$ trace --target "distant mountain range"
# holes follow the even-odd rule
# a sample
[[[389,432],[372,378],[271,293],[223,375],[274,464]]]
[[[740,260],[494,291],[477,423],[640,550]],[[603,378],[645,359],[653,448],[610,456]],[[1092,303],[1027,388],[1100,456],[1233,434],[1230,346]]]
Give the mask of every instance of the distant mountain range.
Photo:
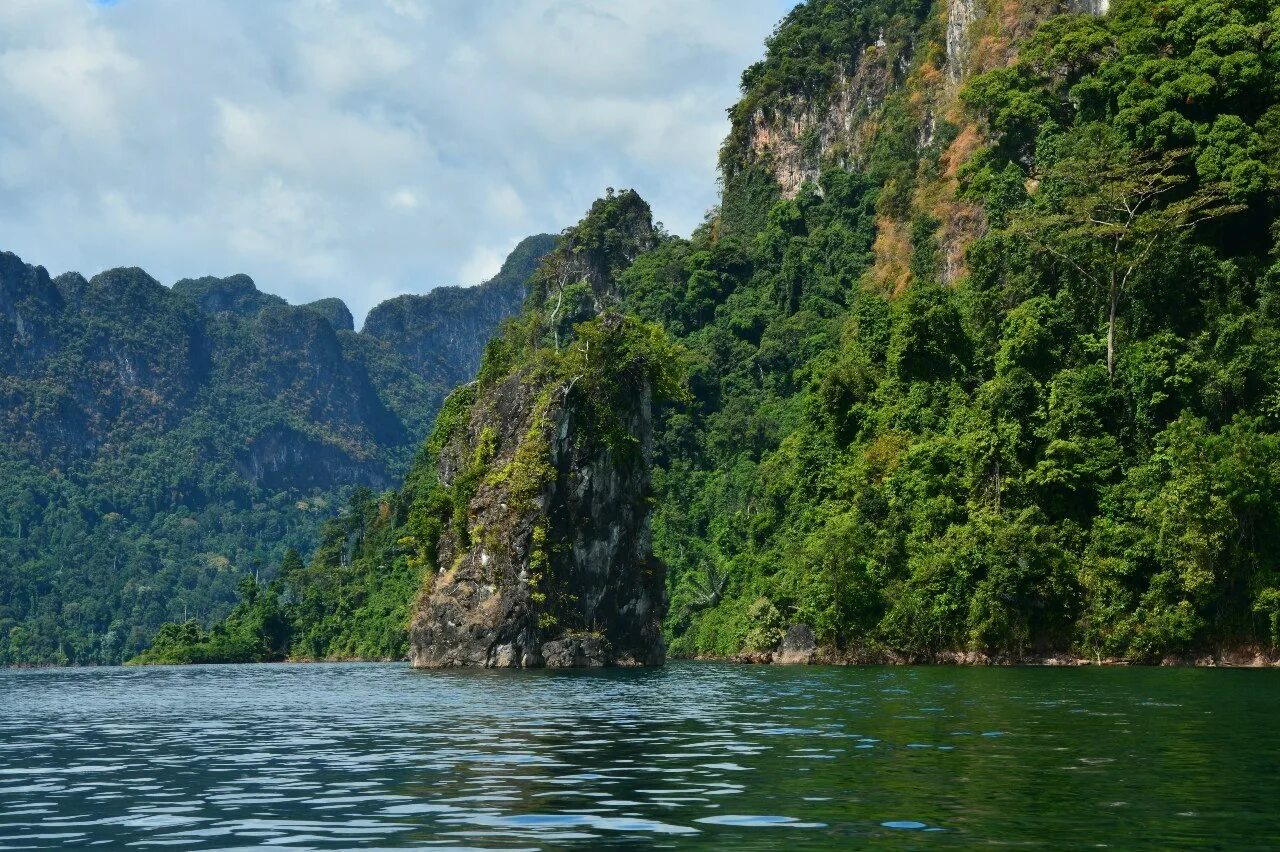
[[[233,599],[234,582],[257,566],[274,565],[289,545],[307,553],[320,523],[344,503],[353,487],[383,489],[401,478],[449,390],[474,376],[487,340],[502,320],[520,310],[529,277],[556,241],[547,234],[521,241],[494,279],[475,287],[448,287],[393,299],[373,309],[360,333],[343,301],[329,298],[298,307],[259,289],[248,275],[181,280],[169,289],[138,268],[111,269],[88,280],[74,272],[55,277],[9,253],[0,253],[0,663],[113,662],[137,652],[161,621],[185,616],[218,617]]]

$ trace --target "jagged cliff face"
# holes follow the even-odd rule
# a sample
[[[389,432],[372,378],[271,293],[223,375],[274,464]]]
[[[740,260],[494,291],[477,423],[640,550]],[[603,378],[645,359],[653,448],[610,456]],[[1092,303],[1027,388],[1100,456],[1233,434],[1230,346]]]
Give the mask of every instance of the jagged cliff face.
[[[735,117],[736,126],[723,158],[728,184],[738,172],[760,167],[772,174],[783,198],[794,198],[805,182],[815,183],[825,168],[860,169],[867,166],[873,148],[882,135],[883,108],[890,97],[903,93],[910,99],[919,131],[917,143],[921,151],[933,143],[938,121],[956,118],[958,90],[972,75],[1011,63],[1017,54],[1013,45],[1049,17],[1063,12],[1106,13],[1109,0],[938,0],[930,6],[926,4],[918,26],[899,14],[896,27],[872,28],[840,60],[830,85],[817,92],[802,88],[782,92],[746,114]],[[930,30],[942,34],[936,42],[921,36]],[[925,25],[932,17],[939,24],[931,30]],[[969,149],[976,148],[975,140],[965,140]]]
[[[554,248],[555,240],[550,234],[528,237],[518,245],[493,279],[477,287],[441,287],[422,295],[408,295],[395,298],[376,306],[366,319],[362,333],[384,343],[418,369],[440,371],[450,386],[468,381],[478,368],[485,344],[497,326],[505,319],[518,313],[527,295],[527,282],[541,261]]]
[[[549,667],[662,664],[665,656],[661,625],[665,612],[665,569],[652,555],[650,540],[653,376],[671,368],[672,357],[642,356],[654,330],[611,311],[617,299],[617,277],[657,239],[649,207],[634,192],[610,193],[562,241],[540,269],[516,337],[498,347],[513,360],[509,373],[494,379],[498,355],[481,370],[481,381],[466,390],[464,415],[445,438],[435,461],[436,495],[448,493],[453,512],[434,549],[435,572],[427,579],[409,631],[414,666]]]
[[[622,453],[594,440],[582,440],[584,415],[570,381],[544,387],[517,372],[477,401],[465,430],[449,443],[439,458],[438,479],[449,488],[466,475],[477,457],[493,454],[485,476],[466,508],[467,535],[450,532],[439,542],[438,572],[410,630],[412,661],[415,666],[548,667],[661,664],[664,656],[660,626],[664,612],[664,573],[649,549],[648,509],[651,418],[649,389],[638,394],[630,410],[619,412],[627,431],[640,442],[633,452]]]
[[[884,99],[895,79],[894,60],[890,53],[877,45],[857,61],[851,71],[841,71],[831,103],[827,104],[803,95],[796,97],[786,112],[774,114],[759,111],[751,117],[750,161],[768,169],[777,181],[782,197],[794,198],[804,183],[817,181],[823,167],[851,168],[863,159],[874,138],[874,126],[864,120]]]

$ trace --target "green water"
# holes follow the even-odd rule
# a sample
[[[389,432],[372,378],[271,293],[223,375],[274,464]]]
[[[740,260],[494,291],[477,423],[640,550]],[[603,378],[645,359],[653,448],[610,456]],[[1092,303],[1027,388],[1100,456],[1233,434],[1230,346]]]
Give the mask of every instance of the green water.
[[[678,662],[658,671],[424,673],[397,664],[0,671],[0,848],[558,849],[562,848],[921,849],[996,846],[1075,849],[1280,848],[1280,671],[1132,669],[778,668]]]

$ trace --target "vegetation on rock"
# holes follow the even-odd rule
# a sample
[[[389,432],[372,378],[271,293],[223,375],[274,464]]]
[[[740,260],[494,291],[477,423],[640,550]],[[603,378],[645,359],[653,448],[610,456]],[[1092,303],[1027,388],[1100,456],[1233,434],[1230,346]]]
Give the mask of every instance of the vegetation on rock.
[[[404,658],[409,652],[409,619],[425,607],[450,605],[450,619],[465,636],[438,640],[446,664],[523,664],[556,663],[540,650],[546,643],[587,636],[605,642],[600,659],[661,653],[662,579],[647,556],[647,438],[636,435],[651,399],[676,400],[684,396],[681,355],[658,326],[616,313],[615,278],[660,238],[647,205],[633,192],[610,192],[560,242],[536,273],[527,306],[486,349],[478,379],[449,395],[402,488],[379,496],[359,491],[343,515],[324,526],[323,541],[309,566],[288,559],[268,584],[242,583],[240,605],[208,633],[191,624],[167,623],[137,663],[260,661],[276,659]],[[584,611],[574,552],[596,546],[585,539],[604,529],[617,539],[619,528],[633,531],[620,543],[635,565],[592,564],[603,573],[651,572],[645,583],[619,582],[607,592],[598,616]],[[650,626],[647,638],[629,635],[636,624],[613,625],[615,595],[637,594],[644,585],[644,604],[633,618]],[[635,499],[585,512],[570,492],[589,491],[617,473],[613,497],[630,493]],[[471,647],[482,626],[478,612],[494,616],[493,640]],[[494,598],[486,608],[470,604]]]

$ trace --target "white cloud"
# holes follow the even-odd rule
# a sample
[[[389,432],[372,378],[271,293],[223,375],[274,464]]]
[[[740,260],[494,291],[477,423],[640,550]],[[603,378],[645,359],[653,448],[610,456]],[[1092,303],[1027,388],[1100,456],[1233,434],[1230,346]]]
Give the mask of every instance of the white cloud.
[[[389,204],[393,207],[405,210],[412,210],[420,207],[420,202],[416,193],[406,188],[402,188],[393,192],[388,200]]]
[[[486,280],[494,276],[500,269],[508,249],[481,246],[476,248],[470,257],[461,267],[461,280],[469,282],[476,282]]]
[[[194,275],[248,272],[262,288],[297,301],[340,295],[359,317],[381,298],[450,283],[473,283],[497,270],[506,251],[525,235],[570,225],[607,185],[636,187],[674,231],[689,232],[715,198],[715,159],[740,70],[759,56],[763,39],[788,6],[785,0],[657,0],[624,4],[611,0],[479,0],[463,3],[416,0],[207,0],[198,4],[126,0],[105,7],[86,0],[3,0],[0,4],[0,229],[0,246],[57,272],[73,268],[90,275],[114,265],[141,265],[163,282]]]
[[[493,215],[503,220],[510,221],[519,221],[525,214],[525,206],[519,194],[511,185],[503,183],[489,188],[488,193],[488,200],[489,208]]]

